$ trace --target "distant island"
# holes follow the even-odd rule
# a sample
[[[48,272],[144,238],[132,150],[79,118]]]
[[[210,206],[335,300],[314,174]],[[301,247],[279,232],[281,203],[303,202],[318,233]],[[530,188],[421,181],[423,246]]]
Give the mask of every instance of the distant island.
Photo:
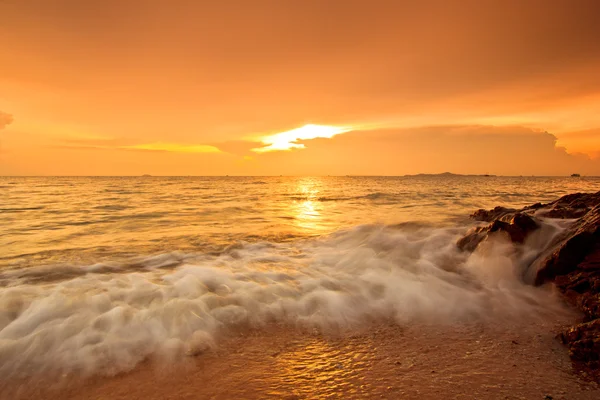
[[[403,176],[408,177],[473,177],[477,176],[488,177],[494,177],[497,175],[483,174],[457,174],[449,172],[443,172],[445,173],[431,174],[422,173],[416,174],[407,174]]]

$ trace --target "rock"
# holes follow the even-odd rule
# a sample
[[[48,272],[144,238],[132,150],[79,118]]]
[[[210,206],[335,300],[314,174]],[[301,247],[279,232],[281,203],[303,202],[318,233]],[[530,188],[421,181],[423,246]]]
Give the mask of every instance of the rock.
[[[497,220],[506,215],[516,212],[518,210],[498,206],[491,210],[486,210],[482,209],[478,210],[470,216],[475,220],[487,222],[491,222]]]
[[[498,213],[500,219],[493,220],[490,225],[483,227],[478,227],[473,229],[457,242],[458,248],[464,251],[474,251],[477,246],[492,233],[499,232],[506,232],[511,241],[515,243],[523,243],[529,233],[539,228],[540,224],[532,217],[524,213],[513,211],[506,213]],[[504,219],[509,220],[504,222]]]
[[[539,223],[535,219],[528,215],[520,212],[513,215],[512,219],[510,220],[510,224],[515,226],[519,228],[522,232],[528,233],[539,228]]]
[[[536,280],[536,284],[540,284],[545,281],[553,279],[557,276],[567,274],[577,269],[578,266],[600,241],[600,205],[597,205],[577,221],[566,234],[564,239],[555,248],[551,255],[542,260],[538,269]]]
[[[494,221],[490,227],[489,232],[503,231],[509,234],[511,241],[517,243],[523,243],[528,234],[539,227],[539,224],[531,217],[522,213],[515,213],[511,218],[509,223],[499,220]]]
[[[579,308],[584,313],[586,321],[590,321],[595,319],[600,318],[600,266],[597,262],[600,258],[600,252],[597,248],[593,253],[587,256],[582,262],[578,264],[574,270],[569,273],[563,275],[557,276],[554,280],[555,285],[564,293],[568,301]]]
[[[524,207],[523,211],[524,210],[535,210],[544,207],[545,205],[539,202],[532,205]]]
[[[541,227],[540,218],[574,219],[574,221],[567,230],[553,237],[546,250],[537,256],[526,270],[532,272],[525,278],[537,286],[551,281],[571,304],[580,309],[584,315],[583,321],[558,335],[559,339],[568,347],[571,358],[579,370],[600,381],[600,192],[595,193],[577,193],[564,196],[553,202],[546,204],[537,203],[519,210],[497,207],[491,210],[479,210],[472,215],[473,219],[490,223],[485,226],[475,227],[456,243],[462,251],[474,251],[480,243],[493,234],[502,233],[515,243],[523,243],[530,233]],[[553,398],[549,394],[545,398]]]
[[[462,238],[457,241],[456,245],[460,250],[472,252],[476,249],[480,242],[484,240],[487,236],[489,229],[488,227],[478,227],[472,229]]]
[[[600,378],[600,318],[593,321],[582,323],[568,329],[564,332],[558,335],[558,338],[566,345],[569,350],[570,357],[575,361],[579,369],[587,369],[589,374],[597,379]]]
[[[543,208],[539,215],[544,217],[551,218],[571,219],[583,217],[593,206],[599,202],[600,198],[600,193],[595,193],[591,194],[587,193],[577,193],[560,197],[562,198],[539,208]]]

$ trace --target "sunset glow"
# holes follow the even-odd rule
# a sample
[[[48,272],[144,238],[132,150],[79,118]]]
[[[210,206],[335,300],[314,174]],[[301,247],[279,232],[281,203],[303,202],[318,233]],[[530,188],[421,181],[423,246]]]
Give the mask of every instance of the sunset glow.
[[[178,152],[189,153],[219,153],[220,151],[217,147],[206,145],[187,145],[168,143],[151,143],[149,144],[145,144],[129,146],[125,146],[122,148],[129,149],[145,150],[156,151]]]
[[[339,134],[350,131],[351,129],[342,127],[326,126],[320,125],[308,124],[298,128],[288,131],[279,133],[261,138],[261,142],[267,146],[252,149],[252,151],[257,152],[282,151],[296,149],[302,149],[306,147],[303,143],[298,143],[298,141],[320,138],[331,138]]]
[[[0,377],[0,400],[181,399],[563,399],[600,400],[600,319],[600,0],[0,0]]]
[[[319,1],[209,2],[182,2],[168,8],[162,0],[54,2],[28,1],[1,1],[0,48],[0,175],[270,175],[397,175],[446,171],[468,174],[570,175],[574,170],[587,175],[600,175],[600,40],[598,1],[578,0],[577,7],[566,1],[453,2],[434,0],[427,4],[401,1]],[[498,156],[499,148],[510,154]],[[523,151],[523,157],[508,155]]]

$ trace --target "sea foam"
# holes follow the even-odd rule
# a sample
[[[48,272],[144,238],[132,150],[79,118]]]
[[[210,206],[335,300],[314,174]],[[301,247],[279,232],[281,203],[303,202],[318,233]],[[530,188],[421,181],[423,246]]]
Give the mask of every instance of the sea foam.
[[[243,327],[261,327],[275,322],[324,330],[355,329],[372,320],[392,320],[399,324],[423,323],[450,324],[471,321],[509,320],[513,318],[536,318],[566,312],[557,298],[550,290],[531,287],[523,283],[521,278],[530,262],[563,227],[546,223],[542,229],[532,235],[523,246],[515,246],[499,235],[483,242],[474,253],[460,252],[454,243],[467,229],[429,227],[416,224],[394,227],[367,225],[315,239],[284,243],[236,243],[218,254],[166,254],[136,261],[133,271],[125,264],[98,264],[86,267],[60,267],[70,272],[58,279],[44,280],[39,278],[53,269],[3,271],[0,275],[9,284],[0,289],[0,373],[5,378],[42,374],[110,375],[129,370],[146,358],[175,361],[187,355],[195,355],[215,346],[224,332]]]

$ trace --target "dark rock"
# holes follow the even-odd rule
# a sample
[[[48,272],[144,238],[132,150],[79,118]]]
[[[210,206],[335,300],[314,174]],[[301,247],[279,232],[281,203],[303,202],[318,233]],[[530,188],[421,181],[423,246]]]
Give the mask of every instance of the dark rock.
[[[498,206],[491,210],[486,210],[482,209],[478,210],[470,216],[475,220],[486,222],[492,222],[495,220],[497,220],[506,215],[516,212],[518,210]]]
[[[586,321],[588,321],[600,318],[600,243],[596,243],[588,255],[584,257],[582,261],[578,263],[566,273],[554,277],[554,284],[563,292],[570,303],[576,306],[584,312]]]
[[[600,199],[600,193],[595,193],[591,194],[587,193],[576,193],[574,194],[566,195],[555,201],[544,206],[539,216],[550,218],[573,219],[582,217],[587,214],[589,210],[599,203]]]
[[[553,279],[557,276],[567,274],[575,270],[588,254],[592,253],[593,248],[599,243],[600,235],[600,207],[597,206],[592,209],[584,216],[580,218],[566,234],[564,240],[556,246],[556,248],[551,255],[541,261],[535,281],[536,284],[540,284],[545,281]]]
[[[510,220],[510,224],[515,226],[519,228],[522,232],[528,233],[538,228],[539,227],[539,223],[535,221],[532,217],[526,214],[520,212],[513,215],[512,219]]]
[[[499,232],[505,232],[513,243],[523,243],[528,234],[539,227],[539,223],[534,220],[531,216],[518,212],[511,212],[504,214],[498,214],[500,219],[496,219],[489,226],[475,228],[470,231],[462,238],[458,240],[457,244],[458,248],[464,251],[474,251],[477,246],[492,233]],[[504,221],[505,219],[509,221]]]
[[[555,218],[575,220],[566,231],[552,237],[547,249],[537,256],[528,269],[531,273],[523,276],[537,286],[551,281],[563,294],[567,301],[582,311],[584,315],[583,321],[557,336],[568,348],[572,359],[579,369],[600,381],[600,192],[596,193],[577,193],[564,196],[557,200],[548,204],[537,203],[519,210],[497,207],[492,210],[479,210],[471,216],[475,220],[489,222],[489,225],[474,228],[457,242],[457,246],[464,251],[472,251],[490,235],[500,232],[507,235],[513,243],[522,243],[530,233],[541,226],[539,218]]]
[[[571,358],[576,361],[583,363],[587,366],[595,369],[600,368],[600,318],[593,321],[582,323],[568,329],[557,337],[568,347]]]
[[[544,207],[545,205],[539,202],[532,205],[524,207],[523,211],[524,210],[535,210]]]
[[[457,247],[461,250],[471,252],[475,250],[481,241],[482,241],[487,237],[488,227],[478,227],[472,229],[462,238],[457,241]]]

